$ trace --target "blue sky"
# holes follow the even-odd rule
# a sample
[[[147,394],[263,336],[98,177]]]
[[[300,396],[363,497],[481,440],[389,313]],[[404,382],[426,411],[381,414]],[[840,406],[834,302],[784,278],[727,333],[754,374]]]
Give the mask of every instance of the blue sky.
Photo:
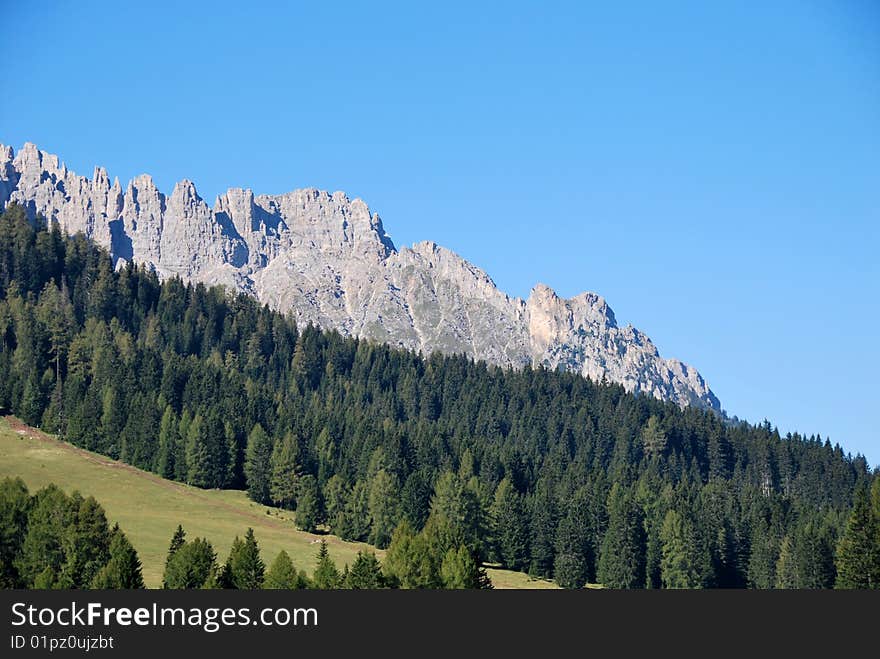
[[[208,202],[231,185],[273,194],[308,185],[360,196],[379,212],[397,245],[432,238],[485,268],[503,290],[523,297],[539,281],[568,296],[590,289],[606,296],[621,324],[632,323],[650,335],[663,353],[699,367],[728,412],[756,422],[768,418],[783,431],[817,432],[880,465],[877,394],[880,371],[880,8],[875,1],[777,2],[575,3],[288,3],[150,3],[132,11],[111,2],[14,3],[3,7],[4,92],[0,106],[0,141],[18,147],[27,140],[58,154],[78,173],[89,175],[98,163],[123,180],[148,171],[166,193],[180,177],[192,178]]]

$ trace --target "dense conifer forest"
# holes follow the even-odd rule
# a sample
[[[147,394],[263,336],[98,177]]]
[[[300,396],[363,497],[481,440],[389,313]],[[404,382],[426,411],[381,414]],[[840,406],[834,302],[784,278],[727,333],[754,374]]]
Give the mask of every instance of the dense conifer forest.
[[[13,204],[0,217],[0,407],[77,445],[202,488],[246,488],[254,500],[296,510],[297,525],[309,531],[321,526],[346,539],[367,541],[388,551],[383,572],[402,587],[487,586],[480,565],[486,561],[551,579],[568,588],[596,582],[614,588],[781,587],[878,587],[880,581],[880,486],[864,460],[817,436],[780,435],[770,424],[731,423],[715,414],[626,393],[622,387],[545,369],[504,370],[460,356],[420,355],[297,324],[244,294],[166,279],[131,263],[114,270],[109,254],[79,235],[66,238],[56,226],[28,222],[23,209]]]

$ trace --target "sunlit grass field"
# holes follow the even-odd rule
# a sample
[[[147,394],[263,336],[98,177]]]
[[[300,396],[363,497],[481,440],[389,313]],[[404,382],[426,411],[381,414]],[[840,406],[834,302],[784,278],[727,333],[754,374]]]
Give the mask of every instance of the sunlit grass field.
[[[204,537],[212,543],[220,561],[225,561],[235,535],[243,536],[249,526],[253,528],[267,566],[281,549],[287,550],[297,568],[312,572],[321,537],[327,541],[329,552],[340,568],[346,563],[351,564],[360,549],[369,549],[369,545],[344,541],[332,535],[321,536],[300,531],[293,526],[293,513],[260,505],[249,500],[243,491],[203,490],[167,480],[106,457],[86,451],[24,426],[12,418],[0,419],[0,477],[21,477],[32,492],[52,482],[68,492],[78,490],[84,495],[93,495],[107,512],[110,523],[118,522],[137,550],[143,565],[143,576],[148,587],[160,587],[165,557],[171,537],[178,524],[182,524],[189,538]],[[490,568],[489,573],[495,588],[555,588],[555,583],[533,579],[526,574]],[[383,551],[375,550],[381,560]]]

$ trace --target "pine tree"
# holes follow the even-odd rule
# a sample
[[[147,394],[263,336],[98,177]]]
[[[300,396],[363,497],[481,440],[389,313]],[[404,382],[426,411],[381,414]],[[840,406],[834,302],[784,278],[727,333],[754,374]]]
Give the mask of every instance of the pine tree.
[[[874,477],[870,492],[871,507],[875,518],[880,524],[880,473]]]
[[[751,550],[748,561],[748,577],[750,586],[759,589],[773,589],[776,584],[776,567],[779,557],[781,541],[777,536],[773,529],[769,528],[766,523],[761,522],[753,530],[753,535],[751,545]]]
[[[253,428],[248,437],[244,469],[247,482],[248,494],[251,499],[262,504],[267,504],[271,502],[270,488],[271,470],[272,443],[262,426],[258,423]]]
[[[368,541],[381,549],[386,548],[390,542],[392,534],[397,524],[399,516],[398,498],[399,494],[395,478],[381,468],[373,477],[369,492],[368,505],[371,527]]]
[[[214,467],[204,420],[201,415],[196,415],[188,429],[186,449],[187,483],[196,487],[205,488],[213,487],[215,485],[213,477]]]
[[[609,525],[602,546],[598,569],[598,579],[605,587],[623,589],[642,588],[645,583],[645,544],[641,513],[631,496],[624,491],[615,483],[609,496]]]
[[[270,488],[270,496],[275,505],[288,509],[294,509],[296,505],[296,493],[298,485],[298,478],[302,471],[299,455],[299,443],[293,433],[287,433],[280,442],[277,442],[272,452],[270,462],[271,467]]]
[[[328,590],[335,589],[340,587],[341,576],[337,567],[329,555],[326,543],[323,539],[319,548],[317,565],[313,577],[314,584],[317,589]]]
[[[482,556],[483,547],[482,543],[483,529],[481,524],[480,505],[475,493],[462,482],[454,472],[446,472],[440,475],[435,485],[435,491],[431,501],[431,511],[428,524],[434,519],[434,528],[442,531],[446,538],[442,550],[442,554],[459,544],[464,544],[477,552],[478,556]]]
[[[553,578],[560,587],[572,589],[582,588],[594,577],[594,561],[591,537],[590,521],[588,517],[588,492],[582,488],[568,503],[565,509],[565,514],[558,524],[555,541],[555,557],[553,571]]]
[[[38,491],[31,500],[26,523],[26,532],[22,541],[20,553],[15,560],[15,567],[20,576],[21,582],[26,586],[32,584],[37,588],[50,588],[64,561],[62,538],[67,529],[74,522],[69,499],[58,487],[53,484]],[[41,585],[37,586],[37,578],[41,576]]]
[[[71,521],[65,529],[61,539],[64,561],[58,574],[59,582],[66,588],[87,588],[97,573],[109,558],[110,533],[104,510],[93,497],[83,498],[75,491],[70,500],[72,516]]]
[[[443,558],[440,573],[444,588],[451,589],[483,589],[492,587],[491,582],[471,550],[464,545],[460,545],[456,548],[450,548]]]
[[[364,480],[357,480],[348,494],[343,521],[340,530],[343,539],[357,541],[367,541],[370,529],[369,500],[369,490]]]
[[[100,432],[101,438],[99,446],[101,452],[115,459],[120,457],[122,433],[126,422],[126,411],[123,399],[115,387],[107,386],[104,390],[102,398],[102,412],[100,420]]]
[[[865,490],[861,489],[857,492],[853,508],[838,546],[837,555],[837,576],[836,587],[840,589],[880,589],[880,534],[878,523]]]
[[[141,563],[135,550],[117,524],[112,530],[108,561],[99,571],[93,579],[91,587],[99,589],[144,589],[141,567]]]
[[[310,474],[306,474],[298,479],[297,492],[297,505],[295,519],[296,524],[298,528],[304,531],[311,532],[315,531],[320,520],[320,504],[318,488],[315,478]]]
[[[201,538],[196,538],[190,542],[186,542],[167,560],[164,578],[165,587],[171,589],[197,589],[209,586],[215,582],[217,573],[216,556],[212,546],[208,541]]]
[[[244,590],[262,589],[265,575],[265,566],[260,556],[258,545],[252,528],[248,528],[243,542],[236,537],[226,564],[229,575],[229,580],[233,588]]]
[[[299,576],[289,556],[286,551],[281,550],[268,569],[265,575],[264,586],[265,589],[287,590],[298,589],[303,587]]]
[[[181,525],[178,525],[170,543],[169,549],[166,556],[165,568],[164,573],[168,574],[169,563],[178,550],[183,547],[186,541],[186,534]],[[169,588],[167,582],[163,580],[163,588]]]
[[[776,582],[775,587],[778,589],[794,589],[799,587],[800,579],[798,573],[798,567],[796,554],[791,537],[787,535],[784,537],[780,547],[780,551],[776,566]]]
[[[544,480],[539,480],[535,493],[531,501],[529,526],[530,552],[531,563],[529,573],[544,578],[551,578],[553,574],[555,557],[555,536],[558,523],[556,500],[548,484]]]
[[[50,354],[54,363],[54,379],[56,391],[60,391],[61,379],[61,366],[64,359],[69,345],[76,321],[73,308],[68,297],[66,286],[62,285],[61,290],[52,282],[46,284],[40,296],[37,311],[37,319],[45,328],[49,338]]]
[[[641,433],[641,437],[645,453],[650,457],[657,457],[663,454],[666,448],[667,442],[667,435],[662,427],[658,417],[651,415]]]
[[[324,490],[324,498],[327,521],[331,534],[332,533],[344,538],[348,537],[344,531],[346,523],[346,510],[349,493],[345,483],[339,475],[334,475],[325,483]]]
[[[519,571],[524,569],[528,566],[529,554],[529,542],[527,521],[523,510],[522,497],[517,493],[509,479],[505,478],[501,482],[496,491],[491,511],[491,515],[495,525],[495,536],[502,565],[510,569]]]
[[[675,589],[688,589],[699,588],[704,585],[702,580],[699,542],[693,524],[690,519],[671,508],[665,515],[660,534],[662,550],[661,567],[661,580],[664,588]]]
[[[8,477],[0,481],[0,589],[11,589],[25,586],[14,563],[21,552],[27,528],[28,512],[31,502],[27,488],[20,478],[13,479]]]
[[[835,580],[834,544],[830,528],[818,522],[810,521],[796,532],[795,552],[798,580],[797,587],[803,589],[822,589],[833,588]]]
[[[171,406],[169,405],[165,407],[160,423],[158,441],[159,445],[155,470],[161,477],[170,479],[174,477],[175,471],[175,457],[177,444],[178,440],[177,435],[178,430],[176,416]]]
[[[354,589],[379,589],[385,587],[385,582],[380,564],[374,553],[362,550],[358,554],[345,581],[347,588]]]
[[[405,589],[426,588],[439,588],[443,586],[440,574],[440,563],[437,556],[430,553],[424,534],[416,534],[408,520],[403,520],[392,534],[392,539],[386,554],[383,569],[389,583]]]

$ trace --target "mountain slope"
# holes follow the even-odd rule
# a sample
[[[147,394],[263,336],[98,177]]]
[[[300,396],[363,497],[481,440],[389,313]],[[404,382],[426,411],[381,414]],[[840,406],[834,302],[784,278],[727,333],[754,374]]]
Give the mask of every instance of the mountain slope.
[[[185,280],[221,284],[250,293],[274,308],[291,313],[297,321],[428,353],[463,354],[501,366],[541,365],[620,383],[624,388],[680,404],[720,410],[720,403],[696,369],[673,359],[663,359],[649,338],[631,326],[620,328],[605,299],[589,292],[564,300],[543,284],[535,287],[527,300],[510,297],[498,289],[486,273],[449,250],[427,241],[398,250],[385,232],[380,218],[359,199],[351,200],[343,193],[304,189],[280,195],[254,195],[250,190],[230,189],[210,208],[188,179],[178,183],[169,197],[160,192],[148,175],[137,176],[124,188],[99,167],[90,180],[69,171],[59,159],[28,144],[16,155],[11,147],[0,146],[0,209],[12,201],[23,205],[31,217],[41,214],[69,233],[81,232],[110,250],[117,263],[132,260],[150,265],[161,277],[178,275]]]
[[[32,493],[52,482],[69,492],[77,490],[86,496],[95,496],[105,508],[112,522],[120,523],[137,550],[143,564],[143,575],[148,588],[160,587],[169,542],[178,524],[182,524],[191,538],[204,537],[212,543],[221,561],[226,559],[234,536],[242,536],[248,527],[253,528],[260,543],[263,561],[269,562],[283,549],[291,556],[297,568],[312,573],[319,539],[326,539],[331,557],[340,565],[353,563],[359,550],[368,549],[382,557],[384,552],[364,543],[344,541],[333,535],[318,535],[296,530],[291,511],[260,505],[248,500],[244,492],[232,490],[202,490],[162,478],[123,463],[78,448],[24,425],[13,417],[0,417],[0,477],[22,478]],[[509,570],[490,568],[488,572],[495,588],[555,588],[554,583]]]

